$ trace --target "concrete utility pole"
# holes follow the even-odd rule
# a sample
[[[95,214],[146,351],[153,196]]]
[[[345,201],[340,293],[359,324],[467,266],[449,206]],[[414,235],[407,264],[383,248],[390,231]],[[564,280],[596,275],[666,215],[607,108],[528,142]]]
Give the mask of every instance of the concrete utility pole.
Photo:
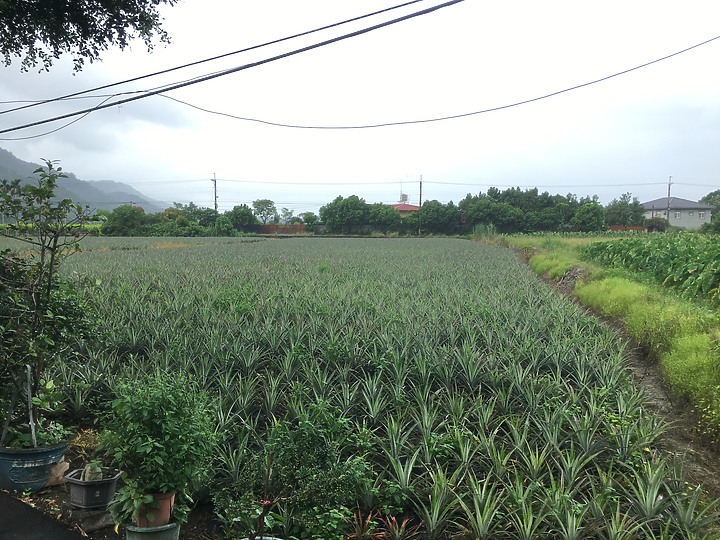
[[[422,204],[422,175],[420,175],[419,188],[419,207],[421,210]],[[418,236],[420,236],[421,232],[421,215],[419,210],[418,212]]]
[[[668,185],[667,201],[666,218],[669,223],[670,219],[670,204],[671,194],[672,176],[669,176]]]
[[[212,181],[214,186],[214,207],[216,214],[218,210],[218,203],[217,186],[217,182],[215,173],[213,173],[213,177]]]

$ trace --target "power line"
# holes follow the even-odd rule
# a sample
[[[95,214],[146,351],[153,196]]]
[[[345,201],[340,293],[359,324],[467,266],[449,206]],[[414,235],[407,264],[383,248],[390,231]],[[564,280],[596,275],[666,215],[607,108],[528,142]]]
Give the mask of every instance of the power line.
[[[500,106],[464,113],[424,119],[385,122],[373,124],[338,126],[306,125],[290,124],[240,116],[204,108],[179,99],[162,94],[167,91],[173,90],[267,63],[364,33],[413,17],[457,3],[464,0],[453,0],[444,4],[336,38],[261,61],[218,72],[179,83],[167,85],[151,91],[136,91],[114,94],[110,97],[132,93],[141,93],[142,95],[44,120],[11,128],[0,130],[0,134],[35,126],[82,114],[83,118],[92,112],[113,106],[157,95],[210,114],[223,116],[243,121],[254,122],[279,127],[300,129],[338,130],[363,129],[436,122],[455,119],[493,112],[532,103],[595,84],[638,70],[673,57],[718,40],[720,35],[676,52],[642,64],[601,78],[536,97]],[[42,134],[20,138],[0,138],[0,140],[24,140],[43,136],[66,127],[75,122],[71,122],[54,130]]]
[[[243,121],[259,123],[277,127],[300,129],[338,130],[364,129],[437,122],[456,119],[498,111],[535,102],[605,81],[643,68],[668,59],[720,39],[720,35],[692,46],[668,55],[616,73],[584,83],[532,98],[495,107],[470,112],[431,118],[400,121],[393,121],[371,124],[337,126],[323,125],[310,125],[290,124],[234,115],[229,113],[207,109],[170,96],[162,95],[160,96],[207,113],[227,117]]]
[[[441,4],[349,33],[259,61],[224,70],[188,81],[168,86],[163,89],[144,93],[142,95],[129,98],[83,110],[1,130],[0,134],[19,130],[100,110],[110,107],[146,98],[151,96],[203,82],[282,59],[354,37],[417,17],[422,16],[464,1],[465,0],[449,0]],[[12,139],[0,138],[0,140],[14,140]]]
[[[196,61],[182,65],[121,81],[61,96],[49,99],[29,102],[24,102],[30,104],[12,109],[0,111],[0,115],[58,101],[66,100],[89,93],[141,80],[159,75],[164,74],[242,53],[247,52],[286,41],[350,23],[408,6],[426,0],[412,0],[407,2],[384,9],[307,31],[246,48]],[[22,101],[0,101],[0,104],[8,104]]]

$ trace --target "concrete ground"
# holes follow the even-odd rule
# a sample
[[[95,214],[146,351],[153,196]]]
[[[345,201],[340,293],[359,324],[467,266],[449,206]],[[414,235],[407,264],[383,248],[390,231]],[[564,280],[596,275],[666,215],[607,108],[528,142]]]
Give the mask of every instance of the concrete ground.
[[[0,540],[81,540],[85,538],[81,534],[66,530],[62,524],[10,495],[0,490]]]

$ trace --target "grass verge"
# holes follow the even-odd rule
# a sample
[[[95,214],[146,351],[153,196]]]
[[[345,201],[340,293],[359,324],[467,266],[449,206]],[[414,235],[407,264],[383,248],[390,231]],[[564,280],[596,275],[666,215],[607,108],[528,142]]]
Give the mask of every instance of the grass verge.
[[[524,253],[535,272],[545,277],[558,281],[575,269],[581,269],[581,277],[575,284],[573,293],[583,305],[622,323],[628,333],[651,358],[659,361],[666,380],[675,395],[686,400],[698,414],[700,431],[716,442],[720,438],[720,314],[716,311],[680,298],[670,291],[648,283],[644,277],[630,272],[609,270],[583,260],[582,247],[593,241],[586,237],[578,240],[573,238],[512,236],[503,238],[503,243]]]

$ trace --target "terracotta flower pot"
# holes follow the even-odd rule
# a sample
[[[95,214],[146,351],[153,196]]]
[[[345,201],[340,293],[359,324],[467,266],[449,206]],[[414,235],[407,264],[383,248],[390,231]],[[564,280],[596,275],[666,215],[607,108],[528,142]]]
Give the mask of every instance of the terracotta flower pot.
[[[136,521],[136,525],[141,528],[146,527],[157,527],[165,525],[169,523],[173,507],[174,507],[175,493],[153,494],[154,502],[141,508],[139,517]],[[153,517],[149,519],[148,513]]]

